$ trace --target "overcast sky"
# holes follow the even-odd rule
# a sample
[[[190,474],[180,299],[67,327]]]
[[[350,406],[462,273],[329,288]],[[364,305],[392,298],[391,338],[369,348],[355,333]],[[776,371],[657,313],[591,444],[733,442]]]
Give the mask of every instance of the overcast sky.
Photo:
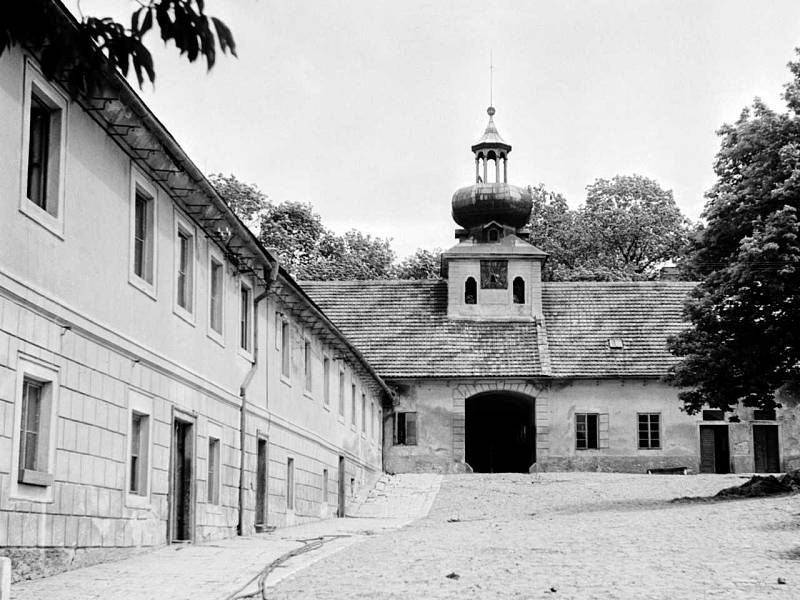
[[[258,186],[274,200],[310,201],[328,226],[340,232],[353,228],[391,239],[400,257],[418,248],[454,245],[450,200],[455,189],[471,184],[475,166],[469,147],[483,134],[489,97],[489,53],[493,51],[495,121],[502,136],[514,146],[509,161],[509,182],[522,186],[541,183],[564,194],[573,207],[585,201],[585,187],[595,179],[637,173],[653,178],[673,193],[687,217],[699,218],[705,192],[714,182],[712,163],[719,144],[715,132],[722,123],[733,121],[756,95],[782,111],[781,88],[790,77],[786,67],[800,41],[800,0],[691,0],[413,1],[206,0],[206,10],[228,23],[237,41],[239,59],[223,57],[209,74],[201,63],[190,65],[150,35],[158,75],[155,87],[147,85],[140,94],[203,171],[230,173]],[[120,17],[136,5],[124,0],[82,0],[81,8],[86,13],[102,17],[110,8]]]

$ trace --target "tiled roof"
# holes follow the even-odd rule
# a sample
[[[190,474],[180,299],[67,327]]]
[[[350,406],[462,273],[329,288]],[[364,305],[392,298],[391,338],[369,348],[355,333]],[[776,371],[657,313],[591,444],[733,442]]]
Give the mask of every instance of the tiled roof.
[[[676,360],[667,351],[666,338],[684,328],[681,318],[683,300],[694,284],[683,282],[599,282],[545,283],[543,288],[547,357],[540,357],[536,324],[529,322],[480,322],[447,319],[447,282],[434,280],[410,281],[362,281],[301,282],[301,286],[362,353],[380,375],[386,378],[423,377],[529,377],[547,375],[561,377],[660,376]],[[623,348],[614,350],[609,347],[609,338],[622,338]]]
[[[550,282],[543,285],[543,306],[553,376],[582,376],[597,377],[621,375],[630,376],[661,376],[676,360],[666,348],[666,339],[687,326],[682,317],[683,302],[695,283],[666,281],[662,282]],[[609,347],[609,338],[622,339],[623,347],[615,350]]]
[[[527,376],[540,373],[536,327],[534,323],[453,321],[447,318],[447,282],[437,280],[405,281],[382,280],[378,281],[301,282],[301,286],[358,349],[382,377],[410,377]]]

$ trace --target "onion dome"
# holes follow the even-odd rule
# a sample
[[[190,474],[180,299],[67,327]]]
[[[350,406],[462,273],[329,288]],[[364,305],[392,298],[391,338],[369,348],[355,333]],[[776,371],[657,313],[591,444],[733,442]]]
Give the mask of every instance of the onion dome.
[[[463,228],[472,229],[494,222],[515,229],[524,227],[528,222],[533,204],[530,192],[507,183],[507,160],[512,148],[500,135],[493,119],[496,111],[491,105],[487,110],[489,121],[482,137],[471,148],[475,156],[475,184],[456,191],[452,199],[452,218]],[[489,168],[490,161],[494,165],[493,173]],[[502,174],[499,166],[502,160]],[[489,181],[492,174],[494,181]]]

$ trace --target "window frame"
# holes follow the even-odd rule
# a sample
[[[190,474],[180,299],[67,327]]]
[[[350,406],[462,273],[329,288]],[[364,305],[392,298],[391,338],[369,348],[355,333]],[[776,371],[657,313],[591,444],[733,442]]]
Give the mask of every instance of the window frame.
[[[296,490],[295,463],[295,458],[291,456],[287,457],[286,486],[286,507],[287,511],[295,511]]]
[[[60,385],[60,369],[56,366],[20,352],[17,359],[16,383],[13,407],[13,419],[10,488],[8,498],[36,502],[53,502],[56,463],[56,432],[58,428],[58,414],[57,410]],[[23,396],[26,381],[42,384],[39,402],[39,429],[37,430],[36,469],[21,469]]]
[[[464,281],[463,290],[463,303],[466,305],[476,305],[478,302],[478,287],[476,278],[472,276],[468,276]],[[473,287],[474,297],[472,302],[468,300],[469,289],[471,284]]]
[[[418,423],[418,415],[417,411],[396,411],[393,415],[393,445],[398,446],[414,446],[418,445],[419,432]],[[413,434],[409,435],[409,430],[413,430]],[[413,417],[409,419],[409,415],[413,415]],[[409,424],[413,425],[409,429]]]
[[[305,337],[304,340],[304,391],[306,395],[311,396],[313,391],[313,350],[311,338]]]
[[[367,417],[366,419],[367,411],[367,401],[366,394],[362,389],[361,398],[361,434],[366,438],[367,430]]]
[[[661,412],[637,412],[637,450],[658,450],[662,449],[662,440],[663,438],[661,428]],[[641,417],[648,417],[647,425],[647,445],[643,446],[642,442]],[[652,437],[652,426],[651,421],[654,416],[657,420],[657,428],[656,430],[658,438],[657,443],[653,446]]]
[[[157,233],[158,221],[158,199],[157,188],[149,180],[135,165],[131,164],[130,179],[130,232],[129,255],[129,283],[156,301],[157,299],[158,263],[158,237]],[[135,267],[136,207],[137,190],[148,196],[151,209],[152,219],[151,217],[152,227],[150,243],[150,258],[152,283],[136,274]]]
[[[330,411],[331,399],[331,369],[332,361],[331,357],[327,355],[323,355],[323,404],[324,408]]]
[[[208,299],[208,322],[207,333],[210,338],[222,346],[225,347],[225,322],[226,288],[225,284],[226,280],[226,267],[225,262],[221,254],[210,241],[207,255],[208,275],[207,295]],[[214,328],[214,297],[213,293],[214,289],[214,268],[215,264],[219,266],[220,270],[219,295],[218,301],[219,325],[219,330]]]
[[[580,451],[593,450],[599,450],[601,446],[600,443],[600,414],[596,412],[575,412],[575,448]],[[594,445],[591,445],[592,437],[590,434],[590,419],[594,419]],[[583,446],[582,447],[579,435],[581,424],[581,419],[583,420],[584,434]]]
[[[173,311],[186,322],[194,326],[197,312],[196,292],[197,268],[197,251],[198,241],[195,227],[175,210],[173,238],[174,255],[173,280]],[[181,253],[181,236],[189,238],[189,242],[187,246],[190,250],[190,256],[187,264],[190,268],[188,275],[188,288],[185,292],[189,306],[184,308],[179,302],[179,288]],[[184,281],[187,279],[184,273]]]
[[[280,377],[283,382],[291,385],[291,364],[292,360],[291,351],[292,338],[291,331],[291,325],[288,319],[282,318],[280,324],[280,355]]]
[[[338,392],[338,417],[340,421],[345,422],[345,390],[346,386],[345,375],[345,370],[341,365],[339,369]]]
[[[527,300],[526,295],[526,283],[524,277],[520,276],[515,276],[512,281],[511,290],[512,300],[512,304],[517,305],[525,305]],[[521,288],[521,299],[518,299],[517,290],[518,281]]]
[[[237,338],[237,350],[241,356],[249,360],[253,360],[254,334],[254,289],[252,284],[245,277],[240,277],[237,289]],[[247,292],[247,302],[243,302],[242,294],[243,290]],[[246,347],[242,345],[243,337],[245,337]],[[246,317],[246,321],[242,319]]]
[[[150,497],[152,485],[153,411],[153,398],[139,390],[132,388],[128,388],[128,397],[127,420],[128,426],[125,440],[126,454],[125,497],[124,502],[127,507],[136,508],[150,508]],[[140,432],[140,459],[139,475],[144,481],[144,489],[137,492],[131,490],[131,474],[132,470],[131,459],[132,425],[134,414],[146,417],[144,436]]]
[[[351,381],[351,416],[350,425],[352,430],[357,432],[357,387],[355,381]]]
[[[69,102],[68,97],[46,79],[31,58],[26,58],[24,69],[22,113],[22,134],[20,190],[19,211],[59,238],[64,240],[65,206],[65,175],[68,111]],[[27,196],[30,141],[30,120],[33,94],[51,110],[51,114],[58,113],[58,121],[54,124],[51,116],[49,129],[47,179],[47,197],[54,202],[55,207],[52,211],[41,207]]]
[[[223,455],[222,448],[222,427],[216,423],[209,421],[207,425],[207,438],[206,475],[206,494],[205,499],[208,506],[218,507],[222,505],[222,459]],[[216,462],[216,466],[215,477],[212,482],[212,452],[215,452]],[[212,450],[212,440],[216,440],[216,447]]]

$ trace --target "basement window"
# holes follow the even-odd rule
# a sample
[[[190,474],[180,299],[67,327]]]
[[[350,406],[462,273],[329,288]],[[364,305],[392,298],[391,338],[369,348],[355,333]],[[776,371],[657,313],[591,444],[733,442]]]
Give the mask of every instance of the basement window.
[[[399,412],[394,414],[394,445],[417,445],[417,412]]]

